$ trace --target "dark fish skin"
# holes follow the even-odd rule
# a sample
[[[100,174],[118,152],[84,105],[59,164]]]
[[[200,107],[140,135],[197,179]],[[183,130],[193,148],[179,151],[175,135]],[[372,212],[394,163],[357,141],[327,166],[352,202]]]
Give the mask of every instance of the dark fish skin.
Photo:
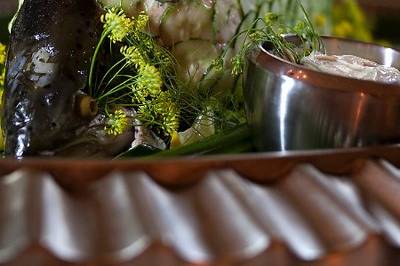
[[[12,29],[7,65],[6,87],[3,99],[3,126],[5,130],[6,144],[6,155],[18,158],[40,154],[41,152],[54,149],[76,136],[77,129],[91,121],[80,116],[76,109],[76,96],[82,94],[86,84],[91,57],[101,31],[100,19],[101,11],[95,0],[25,0],[20,10]]]

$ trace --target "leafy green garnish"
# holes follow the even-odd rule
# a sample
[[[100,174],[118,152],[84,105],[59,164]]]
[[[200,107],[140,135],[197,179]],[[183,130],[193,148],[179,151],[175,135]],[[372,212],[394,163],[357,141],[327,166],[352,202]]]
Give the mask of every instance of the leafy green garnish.
[[[246,124],[242,124],[224,132],[207,137],[200,141],[173,149],[153,153],[151,149],[146,151],[145,159],[158,159],[190,155],[195,156],[204,155],[227,154],[249,152],[253,151],[253,147],[250,128]],[[135,150],[128,151],[120,155],[119,158],[128,158],[137,156],[139,150],[133,149]],[[143,151],[141,147],[139,151]]]
[[[249,51],[262,43],[268,43],[272,48],[273,52],[282,58],[291,62],[299,64],[304,57],[309,55],[313,51],[325,51],[324,45],[319,35],[315,29],[305,9],[299,0],[296,0],[297,5],[303,13],[303,19],[295,19],[271,12],[267,12],[263,17],[257,18],[249,28],[237,34],[234,38],[244,35],[242,46],[236,55],[232,59],[232,75],[242,75],[246,57]],[[299,43],[291,42],[287,36],[296,36]],[[292,25],[287,21],[293,21]]]
[[[165,49],[157,44],[154,38],[146,32],[149,18],[144,12],[133,18],[128,18],[120,8],[109,8],[101,19],[104,25],[104,29],[92,60],[88,84],[91,96],[97,100],[101,109],[110,118],[118,116],[114,112],[121,112],[121,108],[134,108],[137,112],[137,118],[142,125],[156,128],[165,133],[170,135],[178,129],[180,113],[177,103],[172,95],[176,85],[172,80],[174,76],[173,59]],[[100,77],[94,77],[99,72],[96,68],[98,64],[97,59],[107,37],[114,46],[119,46],[118,60]],[[111,130],[106,127],[106,132],[116,135],[121,134],[120,130]]]

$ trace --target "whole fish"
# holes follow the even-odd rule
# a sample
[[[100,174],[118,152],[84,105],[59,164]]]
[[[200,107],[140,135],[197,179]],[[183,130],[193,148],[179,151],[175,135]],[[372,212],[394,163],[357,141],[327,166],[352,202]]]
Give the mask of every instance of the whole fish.
[[[25,0],[19,11],[12,28],[7,64],[6,85],[3,101],[3,126],[5,130],[6,144],[6,155],[20,158],[39,154],[55,148],[74,138],[81,127],[89,124],[91,120],[96,114],[96,103],[84,93],[87,79],[90,60],[102,28],[100,24],[101,10],[95,0]]]

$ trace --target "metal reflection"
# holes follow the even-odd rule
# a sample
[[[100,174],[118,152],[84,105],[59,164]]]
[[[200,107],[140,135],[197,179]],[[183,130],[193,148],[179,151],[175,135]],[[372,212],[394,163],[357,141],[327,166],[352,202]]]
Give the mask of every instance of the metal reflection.
[[[290,92],[293,88],[295,84],[294,80],[290,78],[284,77],[283,78],[282,89],[281,91],[279,108],[280,130],[279,132],[280,136],[280,147],[282,151],[286,151],[287,149],[285,134],[286,130],[286,121],[290,96],[289,98]]]

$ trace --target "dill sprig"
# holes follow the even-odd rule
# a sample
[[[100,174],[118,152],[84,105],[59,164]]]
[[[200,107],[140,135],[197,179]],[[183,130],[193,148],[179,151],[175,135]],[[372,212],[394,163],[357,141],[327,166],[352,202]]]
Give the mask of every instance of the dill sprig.
[[[105,132],[109,135],[117,136],[123,133],[128,127],[128,123],[129,121],[127,116],[125,112],[121,109],[118,109],[113,112],[108,114],[107,115],[106,120],[106,124],[104,128]]]
[[[307,12],[302,4],[300,0],[296,0],[297,5],[300,9],[303,15],[303,19],[295,19],[291,17],[288,18],[284,15],[268,12],[262,17],[258,18],[246,29],[239,33],[233,38],[232,43],[236,41],[241,36],[243,36],[243,42],[237,54],[231,59],[232,71],[232,75],[236,76],[240,76],[243,72],[246,56],[250,50],[264,42],[269,43],[273,48],[273,52],[284,59],[294,63],[299,64],[304,57],[308,55],[313,51],[324,51],[325,49],[321,39],[314,27]],[[286,37],[292,35],[297,36],[300,43],[292,42]],[[287,22],[292,20],[292,24]],[[223,62],[220,58],[218,62]],[[221,57],[226,56],[223,53]]]
[[[113,43],[120,42],[131,32],[134,24],[130,18],[127,18],[122,9],[116,8],[114,7],[107,10],[105,14],[101,16],[101,22],[105,25],[99,41],[95,49],[92,59],[89,73],[88,84],[91,95],[93,92],[93,81],[96,63],[99,52],[106,38],[109,38]]]
[[[155,40],[147,31],[149,17],[143,12],[132,18],[126,17],[122,10],[114,7],[106,10],[106,14],[101,17],[105,27],[93,57],[90,73],[89,82],[90,93],[99,103],[100,108],[104,110],[122,108],[132,108],[137,111],[138,119],[144,125],[162,130],[164,134],[171,134],[178,129],[180,111],[177,104],[171,96],[176,87],[174,80],[175,74],[173,65],[174,61],[171,56],[164,48],[157,44]],[[119,59],[107,69],[103,76],[95,78],[100,82],[95,82],[94,76],[98,55],[106,39],[110,40],[110,50],[119,45],[118,53],[113,53],[113,58]],[[106,131],[113,135],[122,133],[122,128],[126,126],[121,111],[116,113],[107,114],[109,123],[106,127]]]
[[[104,28],[109,38],[113,43],[120,42],[134,29],[135,23],[132,19],[126,17],[122,9],[114,8],[110,8],[105,14],[101,16],[101,21],[104,25]]]

